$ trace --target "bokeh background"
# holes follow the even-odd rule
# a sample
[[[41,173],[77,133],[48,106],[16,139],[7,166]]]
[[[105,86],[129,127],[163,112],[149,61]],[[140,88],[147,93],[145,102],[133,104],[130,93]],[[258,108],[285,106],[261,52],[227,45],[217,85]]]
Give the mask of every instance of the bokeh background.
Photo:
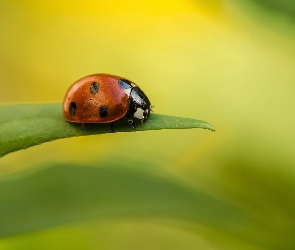
[[[268,229],[253,242],[232,234],[224,234],[210,225],[184,222],[171,218],[110,218],[61,224],[57,226],[0,239],[0,249],[217,249],[295,249],[295,159],[294,155],[295,139],[294,117],[295,99],[295,5],[293,1],[283,0],[236,1],[230,0],[203,1],[199,0],[143,1],[126,0],[122,1],[88,0],[82,1],[58,0],[48,1],[0,1],[0,104],[21,103],[62,102],[65,91],[76,80],[86,75],[96,73],[110,73],[123,76],[136,82],[150,98],[156,113],[195,118],[210,122],[216,127],[216,133],[199,129],[121,133],[65,139],[47,143],[7,155],[0,159],[0,182],[8,177],[25,175],[30,170],[54,163],[74,163],[82,166],[89,164],[97,167],[120,163],[123,170],[129,168],[139,169],[175,181],[219,199],[229,201],[253,216]],[[252,233],[258,225],[254,224],[246,230]]]

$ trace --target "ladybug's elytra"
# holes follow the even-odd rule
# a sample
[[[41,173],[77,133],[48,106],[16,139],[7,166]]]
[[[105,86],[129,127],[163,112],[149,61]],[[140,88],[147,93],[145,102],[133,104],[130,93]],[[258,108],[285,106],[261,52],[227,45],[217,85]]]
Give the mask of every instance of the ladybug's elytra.
[[[128,118],[128,123],[132,124],[133,128],[136,128],[135,118],[139,119],[142,123],[149,118],[151,109],[151,104],[148,98],[140,88],[133,82],[118,76],[107,74],[94,74],[82,78],[74,83],[68,90],[65,96],[63,104],[63,116],[68,121],[76,123],[110,123],[111,132],[113,127],[113,123],[125,116]]]

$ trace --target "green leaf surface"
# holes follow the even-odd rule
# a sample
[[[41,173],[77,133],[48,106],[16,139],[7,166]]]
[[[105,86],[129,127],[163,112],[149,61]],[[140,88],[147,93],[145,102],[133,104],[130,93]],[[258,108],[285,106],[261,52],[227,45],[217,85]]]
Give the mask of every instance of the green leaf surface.
[[[56,164],[49,166],[41,166],[38,171],[25,174],[13,179],[1,179],[0,184],[0,238],[45,229],[51,227],[88,219],[99,218],[103,219],[112,218],[144,218],[177,219],[192,223],[201,224],[221,230],[222,232],[235,234],[242,231],[253,222],[245,212],[223,200],[217,199],[209,196],[200,191],[186,185],[178,179],[170,179],[155,175],[139,169],[127,168],[120,165],[109,165],[100,167]]]
[[[62,116],[62,106],[59,102],[52,104],[20,104],[0,106],[0,157],[12,152],[32,146],[62,138],[87,135],[110,133],[110,130],[107,124],[89,124],[84,127],[80,124],[76,124],[65,121]],[[214,131],[214,127],[210,124],[206,122],[189,118],[183,118],[171,116],[156,114],[153,113],[148,121],[143,124],[138,124],[136,131],[167,129],[179,129],[202,128]],[[133,132],[134,130],[126,121],[122,121],[115,124],[114,131],[117,132]]]

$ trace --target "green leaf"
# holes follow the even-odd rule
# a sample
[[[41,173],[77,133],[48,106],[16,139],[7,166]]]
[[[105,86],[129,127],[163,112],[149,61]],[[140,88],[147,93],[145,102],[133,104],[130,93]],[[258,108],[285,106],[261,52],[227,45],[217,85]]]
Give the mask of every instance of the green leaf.
[[[59,102],[54,104],[21,104],[0,106],[0,157],[12,152],[32,146],[62,138],[87,135],[110,133],[110,130],[107,124],[90,124],[83,127],[79,124],[76,124],[65,121],[62,116],[62,106]],[[167,129],[178,129],[201,128],[212,130],[214,131],[214,127],[210,124],[203,121],[187,118],[183,118],[156,114],[152,114],[149,120],[143,124],[138,124],[136,131]],[[130,132],[135,130],[125,121],[116,123],[114,128],[115,132]]]
[[[267,10],[269,10],[275,13],[278,12],[280,12],[293,18],[295,17],[295,3],[294,1],[286,0],[254,0],[256,1],[251,0],[254,4],[259,5],[263,8]]]
[[[120,165],[109,165],[100,167],[56,164],[52,166],[40,166],[37,172],[26,173],[18,178],[0,180],[0,238],[44,229],[64,224],[97,218],[165,218],[177,219],[192,223],[205,225],[235,235],[253,225],[253,219],[242,210],[232,205],[225,200],[214,198],[186,185],[181,180],[164,178],[138,169],[124,167]]]

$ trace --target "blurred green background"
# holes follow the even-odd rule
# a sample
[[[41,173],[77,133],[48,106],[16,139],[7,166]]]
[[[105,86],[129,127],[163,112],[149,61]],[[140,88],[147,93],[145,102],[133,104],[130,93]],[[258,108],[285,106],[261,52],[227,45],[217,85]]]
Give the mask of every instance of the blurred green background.
[[[230,0],[203,1],[199,0],[143,1],[126,0],[122,1],[84,1],[54,0],[49,2],[12,0],[0,2],[0,57],[0,104],[31,102],[62,102],[65,91],[76,80],[86,75],[96,73],[110,73],[123,76],[136,82],[150,98],[156,113],[195,118],[210,122],[216,127],[216,133],[200,129],[120,133],[67,139],[55,141],[7,155],[0,159],[0,183],[15,176],[19,178],[32,170],[37,171],[41,166],[62,163],[108,167],[116,163],[123,169],[140,169],[153,175],[177,182],[221,200],[230,202],[255,218],[267,229],[254,242],[221,232],[209,225],[185,222],[172,218],[158,218],[122,217],[76,222],[0,239],[0,249],[8,250],[13,249],[295,249],[295,159],[294,154],[295,138],[294,117],[295,97],[295,5],[293,1],[283,0],[238,1]],[[254,224],[245,230],[250,233],[261,224]]]

